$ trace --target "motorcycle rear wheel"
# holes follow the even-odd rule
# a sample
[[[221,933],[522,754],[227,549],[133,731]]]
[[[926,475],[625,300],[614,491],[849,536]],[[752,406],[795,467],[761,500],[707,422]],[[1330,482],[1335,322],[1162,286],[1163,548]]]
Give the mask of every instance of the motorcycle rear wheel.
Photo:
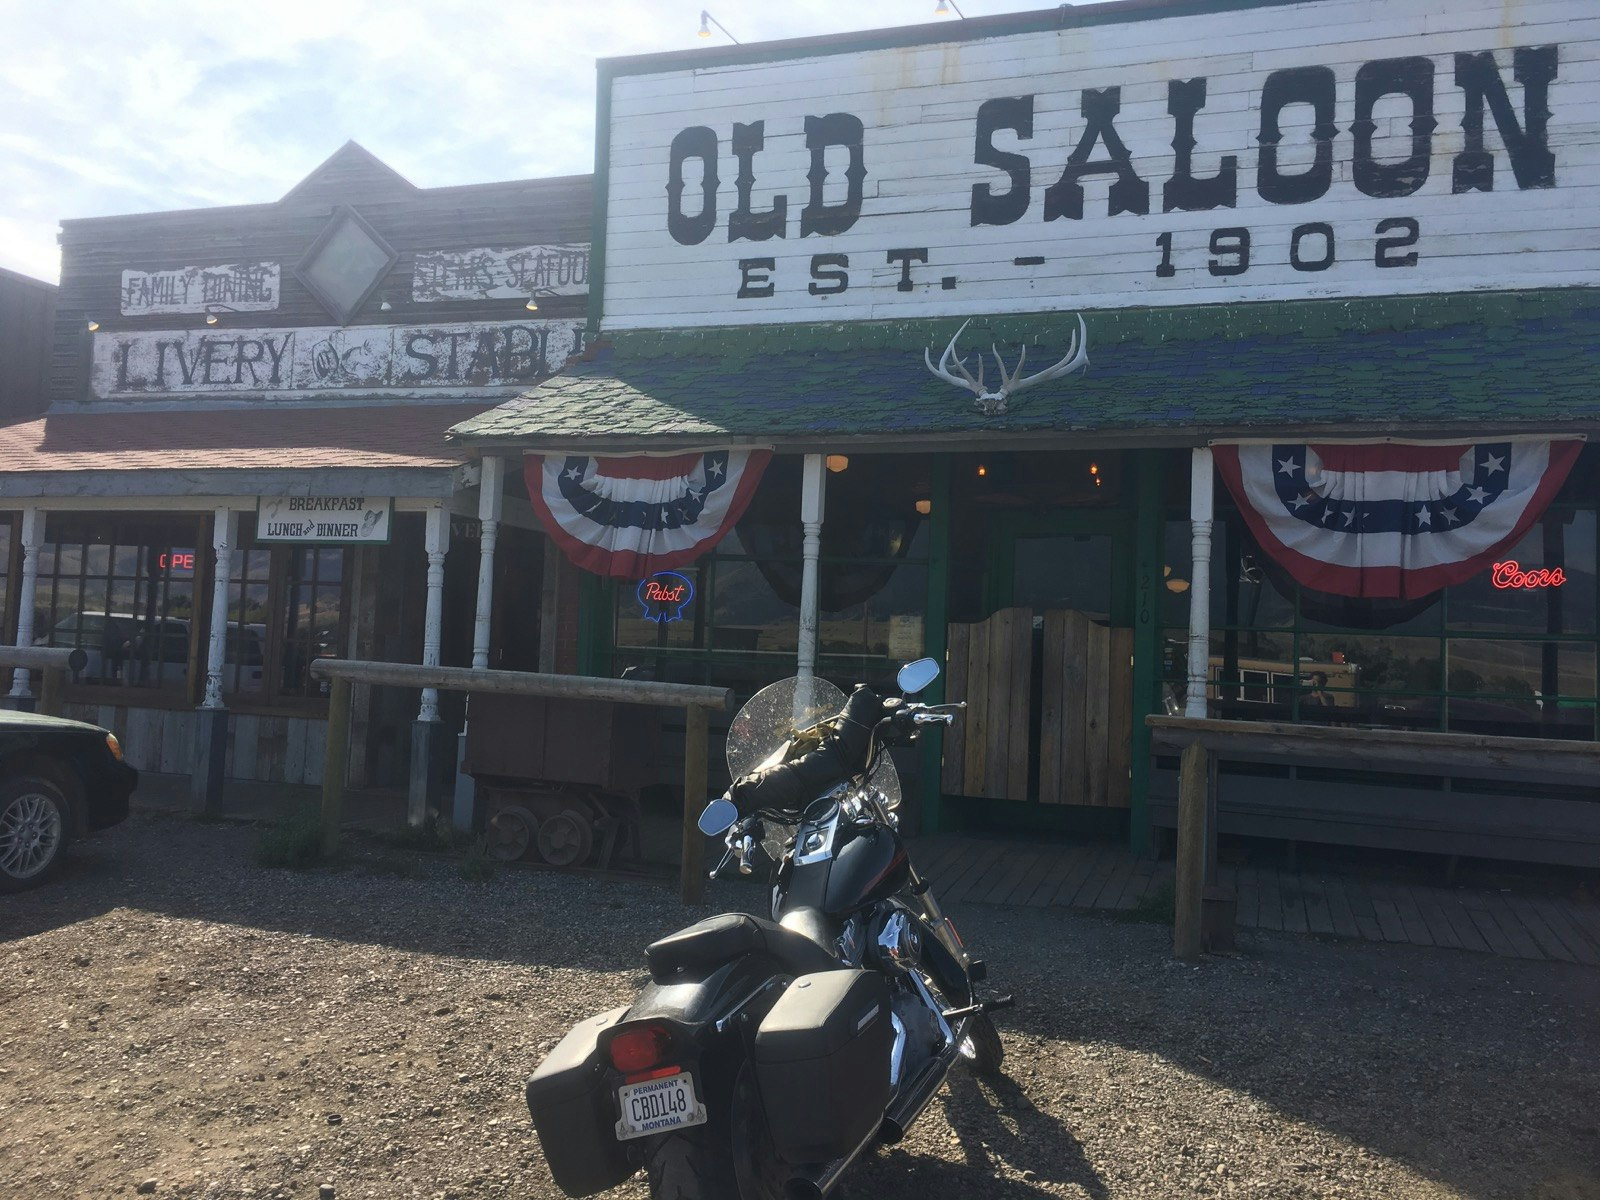
[[[751,1064],[746,1061],[738,1072],[728,1105],[722,1113],[714,1111],[706,1124],[654,1139],[647,1149],[646,1166],[652,1200],[782,1200],[784,1177],[772,1147]]]

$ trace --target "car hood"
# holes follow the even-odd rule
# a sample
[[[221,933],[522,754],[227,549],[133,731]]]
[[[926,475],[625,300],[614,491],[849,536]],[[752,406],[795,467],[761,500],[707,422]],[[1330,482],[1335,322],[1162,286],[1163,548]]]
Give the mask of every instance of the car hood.
[[[90,723],[36,713],[0,710],[0,735],[9,730],[39,733],[48,731],[71,732],[97,732],[103,734],[107,732],[104,728]]]

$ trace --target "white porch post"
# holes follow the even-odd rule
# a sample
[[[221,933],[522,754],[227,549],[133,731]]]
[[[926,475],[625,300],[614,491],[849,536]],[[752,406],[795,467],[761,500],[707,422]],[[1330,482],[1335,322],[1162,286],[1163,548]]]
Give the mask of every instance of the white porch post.
[[[223,702],[223,682],[226,660],[230,579],[234,554],[238,539],[238,512],[219,506],[214,512],[213,527],[214,566],[211,578],[209,638],[207,643],[204,693],[196,716],[191,777],[191,796],[195,811],[209,816],[220,815],[223,805],[229,715]]]
[[[438,689],[422,688],[419,714],[413,726],[408,802],[408,824],[419,829],[427,820],[429,801],[446,772],[441,765],[449,759],[448,739],[443,734],[438,704]],[[444,564],[449,542],[450,514],[442,505],[427,510],[424,531],[427,560],[424,635],[422,666],[437,667],[440,660]]]
[[[1185,717],[1204,718],[1207,714],[1207,690],[1210,654],[1209,603],[1210,595],[1211,536],[1213,520],[1213,452],[1205,446],[1192,450],[1191,479],[1191,510],[1192,556]]]
[[[481,464],[479,510],[481,530],[472,666],[476,670],[488,669],[494,576],[494,559],[498,528],[503,506],[502,483],[506,461],[498,457],[485,457]],[[457,741],[457,768],[454,797],[453,824],[458,830],[471,831],[477,827],[477,811],[475,779],[459,770],[464,760],[467,732],[465,723]],[[470,724],[470,695],[466,720]]]
[[[223,674],[225,665],[229,583],[234,548],[237,543],[238,513],[225,508],[218,508],[214,513],[213,544],[215,563],[211,583],[210,624],[204,694],[201,707],[208,710],[222,709]]]
[[[21,523],[22,570],[20,579],[16,646],[21,647],[31,646],[34,639],[34,611],[38,566],[38,557],[44,530],[44,513],[34,505],[23,507]],[[13,699],[28,699],[31,695],[29,688],[29,671],[25,668],[16,668],[10,695]]]
[[[803,562],[798,639],[797,676],[808,678],[814,675],[817,647],[820,536],[824,519],[826,483],[825,458],[820,454],[811,454],[804,457],[801,513],[803,528]]]
[[[497,457],[485,457],[482,461],[479,507],[481,530],[479,574],[477,588],[472,668],[485,670],[489,664],[489,650],[494,572],[494,559],[498,528],[503,506],[502,484],[505,460]]]
[[[444,581],[444,565],[449,539],[449,512],[441,506],[426,511],[425,546],[427,556],[426,595],[422,666],[433,667],[439,666],[442,622],[442,596]],[[422,691],[418,721],[434,723],[440,721],[437,689],[425,687]]]

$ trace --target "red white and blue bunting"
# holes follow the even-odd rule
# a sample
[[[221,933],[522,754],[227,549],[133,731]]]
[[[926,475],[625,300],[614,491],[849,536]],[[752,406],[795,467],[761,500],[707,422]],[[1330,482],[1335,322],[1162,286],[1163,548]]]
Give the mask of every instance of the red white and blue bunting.
[[[714,547],[745,511],[769,459],[771,450],[716,450],[667,456],[603,457],[547,455],[527,455],[523,466],[529,496],[545,528],[572,561],[590,572],[615,578],[638,579],[691,562]]]
[[[1468,445],[1404,444],[1259,444],[1218,446],[1216,464],[1261,548],[1305,587],[1345,596],[1368,598],[1419,598],[1472,577],[1519,540],[1540,517],[1565,480],[1582,446],[1579,440],[1505,440]]]

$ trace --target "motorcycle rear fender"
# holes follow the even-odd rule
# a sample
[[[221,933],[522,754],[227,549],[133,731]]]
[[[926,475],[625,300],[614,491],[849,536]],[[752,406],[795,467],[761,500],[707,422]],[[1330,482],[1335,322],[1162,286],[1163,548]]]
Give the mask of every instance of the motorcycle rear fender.
[[[735,1012],[749,1011],[757,1022],[782,989],[770,988],[771,996],[761,997],[760,990],[774,978],[786,978],[776,960],[764,954],[748,954],[729,960],[698,979],[648,984],[626,1013],[625,1023],[659,1019],[672,1027],[682,1045],[703,1048],[716,1033],[715,1024]]]

